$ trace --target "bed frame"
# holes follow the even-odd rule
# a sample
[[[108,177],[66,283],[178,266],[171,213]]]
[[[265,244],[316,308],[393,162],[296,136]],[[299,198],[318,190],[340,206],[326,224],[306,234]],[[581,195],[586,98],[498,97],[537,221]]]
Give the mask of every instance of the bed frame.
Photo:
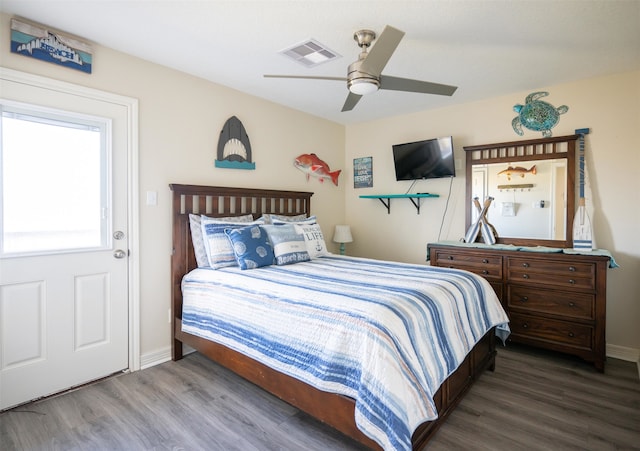
[[[309,214],[312,192],[304,192],[222,187],[170,184],[170,188],[173,192],[173,251],[171,261],[172,307],[172,358],[177,361],[183,357],[183,344],[191,347],[209,358],[285,401],[370,448],[380,449],[379,445],[361,432],[356,426],[354,417],[355,403],[351,398],[318,390],[296,379],[278,372],[244,355],[211,341],[181,331],[182,304],[181,280],[186,273],[197,267],[191,239],[188,214],[205,214],[211,217],[232,216],[252,213],[255,219],[266,213],[289,215]],[[424,423],[417,428],[412,437],[413,449],[421,449],[433,435],[462,398],[475,379],[487,368],[493,371],[495,367],[495,338],[493,328],[474,348],[460,366],[445,382],[433,397],[440,416],[437,420]]]

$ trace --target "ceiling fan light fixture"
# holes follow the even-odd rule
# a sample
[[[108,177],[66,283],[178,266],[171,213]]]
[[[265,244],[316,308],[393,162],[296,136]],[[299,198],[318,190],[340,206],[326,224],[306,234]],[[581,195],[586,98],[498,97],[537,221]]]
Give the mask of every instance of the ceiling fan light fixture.
[[[374,79],[356,79],[350,81],[348,87],[349,91],[353,93],[353,94],[362,95],[370,94],[377,91],[379,88],[379,82]]]

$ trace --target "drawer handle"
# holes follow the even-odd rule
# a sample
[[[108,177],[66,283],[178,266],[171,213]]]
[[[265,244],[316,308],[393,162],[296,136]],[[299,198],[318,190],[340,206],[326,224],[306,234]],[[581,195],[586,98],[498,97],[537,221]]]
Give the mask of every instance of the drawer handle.
[[[575,284],[577,282],[573,279],[569,279],[569,283],[571,284]]]
[[[520,300],[522,303],[523,301],[523,303],[528,301],[528,297],[527,296],[523,296]]]
[[[574,272],[576,271],[576,267],[572,266],[570,266],[569,269],[569,271]]]
[[[568,335],[569,337],[573,338],[574,337],[574,333],[573,332],[569,332]]]
[[[449,255],[448,258],[449,260],[453,260],[455,258],[451,255]]]
[[[525,329],[527,329],[529,327],[528,323],[523,323],[522,327]]]
[[[575,307],[575,303],[573,302],[569,302],[568,305],[570,307]]]
[[[489,273],[489,271],[487,270],[482,270],[482,274],[484,275],[488,275]]]
[[[528,268],[530,265],[529,264],[525,262],[525,263],[522,264],[523,267]]]
[[[527,274],[523,274],[523,278],[525,279],[529,279],[529,275]]]
[[[488,259],[484,259],[483,258],[482,263],[486,264],[489,263]]]

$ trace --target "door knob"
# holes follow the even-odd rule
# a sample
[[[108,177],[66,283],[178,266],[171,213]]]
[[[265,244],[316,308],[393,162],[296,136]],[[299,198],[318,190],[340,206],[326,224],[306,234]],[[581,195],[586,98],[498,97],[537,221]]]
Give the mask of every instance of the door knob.
[[[127,254],[124,250],[117,249],[119,250],[115,250],[113,255],[114,255],[115,258],[120,259],[124,258],[128,255]]]

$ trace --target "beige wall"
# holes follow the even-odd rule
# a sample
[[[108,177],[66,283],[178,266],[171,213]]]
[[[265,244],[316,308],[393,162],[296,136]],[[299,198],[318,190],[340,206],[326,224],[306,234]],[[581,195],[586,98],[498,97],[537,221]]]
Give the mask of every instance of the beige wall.
[[[44,76],[139,99],[140,263],[141,319],[141,352],[144,364],[145,356],[166,354],[170,344],[170,330],[167,317],[170,301],[169,269],[171,248],[171,209],[169,183],[199,184],[313,191],[312,213],[317,214],[331,250],[338,251],[330,240],[334,224],[343,222],[345,177],[341,174],[339,187],[312,178],[308,183],[303,173],[292,166],[293,160],[298,154],[315,152],[334,169],[340,169],[344,160],[344,126],[308,115],[163,67],[99,46],[95,46],[93,71],[91,75],[10,53],[6,34],[0,41],[0,66]],[[226,120],[234,114],[241,120],[250,138],[256,171],[214,168],[214,163],[219,134]],[[158,206],[145,206],[147,190],[158,191]],[[9,30],[9,16],[0,15],[0,30]]]
[[[541,137],[540,133],[527,131],[521,139],[511,128],[514,104],[522,103],[529,92],[521,92],[498,98],[373,122],[346,126],[345,166],[352,178],[353,158],[373,156],[374,188],[354,189],[352,183],[346,187],[346,222],[352,226],[354,241],[349,247],[350,254],[420,263],[425,261],[425,244],[439,240],[457,240],[464,236],[464,153],[463,146]],[[551,93],[547,100],[555,106],[566,104],[570,108],[553,130],[555,136],[572,134],[579,128],[591,129],[586,141],[586,161],[590,176],[595,208],[591,215],[597,246],[610,250],[621,267],[609,271],[607,296],[607,341],[609,346],[640,350],[640,243],[637,237],[640,221],[640,144],[636,134],[640,129],[640,71],[540,88]],[[462,166],[453,180],[451,196],[447,208],[447,197],[450,180],[419,181],[411,192],[429,192],[441,194],[439,199],[425,199],[419,215],[408,199],[393,199],[390,216],[378,200],[360,199],[359,194],[405,193],[411,182],[395,182],[391,149],[392,144],[449,135],[453,136],[456,157]]]
[[[89,75],[10,53],[7,39],[0,39],[0,62],[2,66],[123,95],[139,99],[141,316],[141,356],[165,355],[170,344],[167,311],[169,307],[169,261],[171,249],[169,183],[207,184],[315,191],[311,210],[318,215],[329,246],[337,250],[330,240],[335,223],[351,223],[355,241],[347,246],[349,254],[421,263],[425,261],[426,243],[442,239],[457,239],[464,235],[464,145],[517,140],[511,128],[512,105],[523,102],[528,92],[432,111],[344,127],[224,87],[96,45],[94,55],[94,72]],[[638,182],[640,154],[634,135],[640,127],[640,71],[608,77],[540,88],[552,93],[548,100],[555,105],[566,104],[571,108],[553,131],[556,135],[573,134],[576,128],[591,128],[586,147],[596,209],[592,216],[598,246],[611,250],[622,267],[609,272],[607,337],[609,345],[640,350],[640,245],[634,233],[640,224]],[[447,206],[448,180],[421,181],[412,191],[439,193],[441,198],[424,200],[420,215],[407,199],[393,200],[390,216],[378,200],[357,198],[361,194],[406,192],[410,182],[395,182],[390,147],[395,143],[452,134],[460,165]],[[256,171],[216,169],[213,165],[218,136],[224,123],[232,114],[239,117],[249,134],[256,164]],[[315,151],[334,169],[343,169],[339,187],[306,178],[291,165],[294,156]],[[353,190],[353,158],[373,155],[374,188]],[[145,206],[145,191],[158,191],[158,206]],[[0,15],[0,29],[9,30],[9,16]],[[540,136],[527,131],[525,139]]]

